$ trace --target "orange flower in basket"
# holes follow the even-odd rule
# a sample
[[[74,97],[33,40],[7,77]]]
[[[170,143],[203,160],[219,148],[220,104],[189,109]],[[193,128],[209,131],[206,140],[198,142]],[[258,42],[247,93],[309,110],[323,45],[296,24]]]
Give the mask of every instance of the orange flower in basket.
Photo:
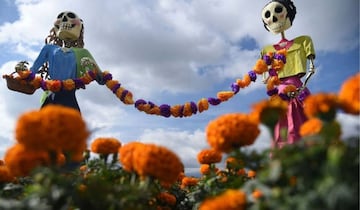
[[[239,190],[232,189],[228,189],[223,193],[215,197],[208,198],[203,201],[200,206],[199,210],[215,210],[213,209],[220,210],[245,210],[246,208],[246,194],[243,192]]]
[[[245,146],[253,144],[260,132],[257,121],[252,117],[248,115],[240,113],[231,113],[229,114],[225,114],[212,121],[207,125],[206,132],[207,140],[210,146],[216,150],[223,152],[230,152],[235,149]]]
[[[136,173],[142,176],[148,176],[153,177],[157,179],[162,182],[168,183],[172,183],[176,182],[178,177],[183,170],[183,165],[177,155],[168,149],[162,146],[158,146],[153,144],[143,144],[143,146],[135,147],[132,157],[133,161],[133,167]]]
[[[98,154],[113,154],[118,152],[120,147],[121,147],[121,142],[115,138],[98,138],[94,140],[91,145],[91,151]]]
[[[344,111],[345,112],[349,114],[359,115],[360,113],[360,73],[357,73],[355,76],[351,77],[344,82],[338,94],[339,99],[341,104],[341,107]]]
[[[222,153],[213,149],[205,149],[201,151],[200,151],[197,156],[197,159],[200,164],[208,164],[217,163],[221,161],[222,159]]]

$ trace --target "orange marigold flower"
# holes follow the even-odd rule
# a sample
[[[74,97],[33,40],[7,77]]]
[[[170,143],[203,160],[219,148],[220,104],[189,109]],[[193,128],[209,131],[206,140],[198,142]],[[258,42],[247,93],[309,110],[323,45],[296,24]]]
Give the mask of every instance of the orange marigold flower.
[[[257,189],[255,189],[252,193],[252,197],[255,199],[259,199],[264,196],[263,195],[263,194],[261,190]]]
[[[242,176],[244,176],[246,174],[246,170],[243,168],[242,168],[237,171],[237,175]]]
[[[66,90],[71,90],[75,89],[75,84],[74,80],[70,79],[66,80],[64,80],[63,83],[63,88]]]
[[[299,132],[301,136],[305,137],[306,136],[310,136],[314,135],[319,134],[322,128],[323,124],[321,120],[317,118],[312,118],[308,120],[301,125],[300,130]]]
[[[16,177],[21,177],[28,176],[33,169],[40,166],[46,166],[50,165],[51,161],[48,152],[44,151],[28,149],[24,145],[20,144],[16,144],[10,148],[6,151],[4,159],[7,167],[9,168],[11,174]]]
[[[4,165],[0,165],[0,183],[11,182],[14,180],[14,177],[12,176],[8,167]]]
[[[206,110],[208,110],[209,106],[208,100],[205,98],[203,98],[199,100],[198,103],[198,110],[200,113]]]
[[[345,81],[342,85],[338,95],[341,105],[341,107],[344,111],[345,112],[349,114],[359,115],[360,113],[360,73],[355,74],[357,75],[351,77]]]
[[[196,186],[198,183],[199,179],[195,177],[187,177],[187,176],[183,178],[181,184],[181,188],[189,187],[194,186]]]
[[[0,166],[6,165],[5,164],[5,162],[4,161],[0,159]]]
[[[133,160],[133,167],[135,172],[141,176],[150,176],[155,178],[163,182],[173,183],[176,182],[179,175],[183,170],[183,165],[182,163],[176,154],[165,147],[152,144],[143,144],[142,146],[138,146],[134,149],[132,158]]]
[[[278,96],[274,96],[267,100],[263,100],[257,103],[252,105],[252,110],[251,115],[256,119],[265,125],[272,127],[278,122],[279,118],[285,115],[286,115],[288,107],[288,102],[287,102],[283,100]]]
[[[199,208],[199,210],[215,210],[213,209],[220,210],[245,210],[246,208],[246,194],[240,190],[228,189],[223,193],[215,197],[205,199],[201,204]]]
[[[273,60],[272,64],[271,64],[273,69],[277,71],[282,70],[284,66],[284,62],[281,60],[275,60],[277,59]]]
[[[339,105],[338,99],[336,95],[331,93],[319,93],[317,94],[311,95],[306,98],[304,102],[304,112],[308,118],[318,117],[322,120],[331,121],[335,118],[336,113],[336,109],[340,106]]]
[[[268,66],[264,60],[262,59],[258,59],[254,67],[253,68],[254,72],[257,74],[262,74],[267,71],[268,71]]]
[[[91,145],[91,151],[98,154],[112,154],[117,153],[120,147],[121,147],[121,143],[118,139],[114,138],[98,138],[94,140]]]
[[[238,159],[234,157],[228,157],[225,162],[226,164],[226,168],[230,169],[234,169],[237,170],[243,167],[243,163],[244,165],[243,161]]]
[[[249,170],[247,173],[248,178],[255,178],[256,174],[256,171],[252,170]]]
[[[123,169],[129,172],[133,172],[134,170],[134,164],[133,162],[134,152],[137,147],[139,147],[143,146],[143,143],[137,142],[131,142],[119,148],[119,160],[122,165]]]
[[[217,93],[217,98],[221,100],[222,101],[226,101],[230,99],[230,98],[234,96],[234,92],[232,91],[222,91]]]
[[[86,128],[85,122],[78,111],[74,109],[58,105],[48,105],[38,111],[31,111],[21,115],[17,122],[15,135],[18,142],[25,145],[26,147],[36,149],[54,151],[61,151],[69,154],[73,152],[86,149],[86,140],[89,134]]]
[[[182,111],[181,113],[182,107],[182,106],[178,104],[178,105],[171,106],[170,111],[172,116],[177,117],[182,116]]]
[[[208,164],[217,163],[221,161],[222,159],[222,153],[213,149],[205,149],[201,151],[200,151],[197,156],[197,159],[200,164]]]
[[[186,102],[184,105],[183,111],[183,115],[186,117],[191,116],[193,113],[193,111],[191,107],[191,103],[190,102]]]
[[[206,130],[207,140],[210,146],[216,150],[223,152],[229,152],[240,147],[250,145],[255,141],[260,132],[257,121],[253,118],[248,115],[240,113],[231,113],[229,114],[225,114],[221,116],[210,122],[207,126]]]
[[[166,205],[174,206],[176,204],[176,200],[177,200],[175,196],[174,195],[167,192],[161,192],[161,193],[157,195],[157,199],[162,203]]]

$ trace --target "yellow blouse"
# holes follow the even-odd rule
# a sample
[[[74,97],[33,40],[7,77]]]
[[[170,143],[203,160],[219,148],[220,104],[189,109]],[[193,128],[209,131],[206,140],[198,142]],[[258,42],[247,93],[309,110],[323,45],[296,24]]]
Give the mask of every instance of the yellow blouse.
[[[287,51],[286,62],[286,63],[282,71],[278,72],[278,74],[279,78],[283,78],[297,75],[301,77],[305,75],[307,70],[307,59],[311,55],[315,57],[315,52],[313,44],[311,37],[307,36],[299,36],[293,40],[293,43]],[[275,45],[268,45],[263,48],[261,52],[261,56],[265,55],[268,52],[275,52],[276,50],[274,46]]]

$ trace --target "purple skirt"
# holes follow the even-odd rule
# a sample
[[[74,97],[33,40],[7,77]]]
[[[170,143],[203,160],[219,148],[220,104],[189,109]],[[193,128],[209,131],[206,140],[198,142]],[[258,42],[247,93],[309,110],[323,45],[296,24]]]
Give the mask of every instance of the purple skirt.
[[[280,119],[279,120],[275,127],[274,136],[273,147],[281,148],[285,145],[294,143],[300,139],[299,130],[301,126],[307,119],[304,113],[303,106],[303,102],[308,95],[310,95],[310,92],[306,87],[302,92],[298,94],[298,96],[294,98],[290,98],[288,106],[288,110],[286,116]],[[278,87],[279,93],[283,93],[286,86],[291,84],[296,86],[296,87],[300,88],[303,84],[301,80],[298,76],[292,76],[294,77],[289,77],[281,79],[281,83]]]

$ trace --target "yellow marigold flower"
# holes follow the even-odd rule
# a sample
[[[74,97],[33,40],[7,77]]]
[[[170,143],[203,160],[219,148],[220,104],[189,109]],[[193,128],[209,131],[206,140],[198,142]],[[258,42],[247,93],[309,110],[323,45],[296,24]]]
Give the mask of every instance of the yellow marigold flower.
[[[136,148],[142,146],[143,144],[144,143],[136,142],[131,142],[119,148],[119,160],[122,165],[123,169],[129,172],[133,172],[134,171],[133,158],[134,155],[133,155]]]
[[[179,175],[183,170],[183,165],[182,163],[176,154],[165,147],[152,144],[143,144],[142,146],[138,146],[134,149],[132,158],[133,160],[133,167],[135,172],[141,176],[150,176],[155,178],[163,182],[173,183],[176,182]]]
[[[199,210],[244,210],[246,209],[246,194],[240,190],[228,189],[223,193],[215,197],[205,199],[201,204],[199,208]]]
[[[338,99],[336,95],[331,93],[319,93],[317,94],[311,95],[306,98],[304,102],[304,112],[308,118],[318,117],[323,120],[330,121],[334,119],[336,114],[336,110],[339,106],[339,104]]]
[[[357,73],[355,76],[351,77],[345,81],[342,85],[338,95],[341,105],[341,107],[344,111],[345,112],[349,114],[359,115],[360,111],[360,73]]]
[[[186,176],[182,179],[181,186],[182,189],[186,187],[196,186],[198,183],[199,179],[195,177],[188,177]]]
[[[299,132],[302,137],[315,135],[320,133],[320,132],[322,128],[323,124],[321,120],[317,118],[312,118],[308,120],[301,125]]]
[[[261,190],[257,189],[255,189],[252,193],[252,197],[255,199],[259,199],[264,196],[263,195],[263,194]]]
[[[200,164],[208,164],[217,163],[221,161],[222,157],[222,153],[213,149],[205,149],[201,151],[200,151],[197,156],[197,159]]]
[[[183,114],[185,117],[191,116],[193,113],[191,106],[191,103],[190,102],[186,102],[184,105]]]
[[[243,78],[244,79],[239,79],[236,81],[237,85],[239,85],[240,88],[244,88],[250,85],[251,81],[251,79],[249,75],[247,74],[245,74]]]
[[[252,105],[252,111],[251,115],[256,119],[265,125],[272,127],[278,122],[279,118],[285,115],[286,115],[288,107],[288,102],[287,102],[283,100],[278,96],[274,96],[267,100],[263,100],[257,103]]]
[[[232,91],[222,91],[217,93],[217,98],[221,100],[222,101],[226,101],[230,99],[230,98],[234,96],[234,92]]]
[[[8,167],[4,165],[0,165],[0,183],[11,182],[14,180],[14,177],[12,176]]]
[[[248,178],[255,178],[256,174],[257,173],[253,170],[249,170],[247,173]]]
[[[58,105],[48,105],[38,111],[30,111],[20,116],[17,122],[15,136],[17,141],[29,148],[53,151],[61,151],[65,153],[72,153],[72,152],[86,149],[86,140],[89,134],[86,128],[85,122],[78,111],[74,109]]]
[[[94,140],[91,145],[91,151],[98,154],[111,154],[118,153],[119,148],[121,147],[121,143],[118,139],[114,138],[98,138]]]
[[[257,121],[253,118],[248,115],[240,113],[231,113],[229,114],[225,114],[219,117],[212,121],[207,125],[206,132],[207,140],[210,146],[216,150],[223,152],[229,152],[240,147],[250,145],[255,141],[260,132]]]
[[[198,110],[200,113],[206,110],[208,110],[209,106],[208,100],[205,98],[203,98],[199,100],[198,103]]]
[[[174,195],[167,192],[161,192],[161,193],[157,195],[157,199],[162,203],[166,205],[173,206],[176,204],[176,200],[177,200],[175,196]]]
[[[210,174],[211,171],[210,166],[209,164],[201,164],[200,168],[200,172],[202,175],[206,175]]]
[[[120,84],[119,83],[119,81],[115,80],[109,80],[106,82],[106,87],[107,85],[108,89],[112,90],[115,86],[116,85]]]
[[[10,148],[6,151],[4,159],[7,167],[9,168],[11,174],[16,177],[21,177],[28,176],[33,169],[40,166],[46,166],[50,165],[51,161],[48,152],[44,151],[28,149],[24,145],[20,144],[16,144]]]

